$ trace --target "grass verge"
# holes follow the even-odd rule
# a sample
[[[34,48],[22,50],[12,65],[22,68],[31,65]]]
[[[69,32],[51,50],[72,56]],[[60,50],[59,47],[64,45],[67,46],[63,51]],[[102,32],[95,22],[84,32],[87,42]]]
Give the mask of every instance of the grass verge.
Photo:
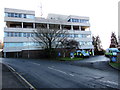
[[[120,69],[120,63],[116,63],[110,62],[109,64],[113,67],[119,69]]]

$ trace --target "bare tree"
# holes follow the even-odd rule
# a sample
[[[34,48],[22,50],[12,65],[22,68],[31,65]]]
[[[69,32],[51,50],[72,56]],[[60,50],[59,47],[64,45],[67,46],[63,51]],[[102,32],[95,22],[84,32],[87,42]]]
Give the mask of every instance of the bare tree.
[[[66,33],[66,31],[58,29],[54,28],[56,29],[51,29],[43,28],[45,29],[41,28],[37,28],[34,32],[35,34],[35,38],[34,36],[35,41],[40,43],[40,45],[43,49],[47,50],[47,54],[48,52],[50,57],[52,50],[59,47],[60,43],[66,39],[65,35]]]
[[[65,40],[66,37],[65,36],[66,31],[55,29],[44,29],[40,28],[34,31],[34,32],[36,36],[36,37],[33,38],[38,42],[41,43],[43,48],[48,49],[57,48],[58,47],[60,42]]]

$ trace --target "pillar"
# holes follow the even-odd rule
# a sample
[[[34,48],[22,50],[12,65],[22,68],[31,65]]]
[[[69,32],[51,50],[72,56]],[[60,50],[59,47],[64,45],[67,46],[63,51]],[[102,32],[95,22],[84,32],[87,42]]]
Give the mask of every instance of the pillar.
[[[49,24],[47,24],[47,29],[49,29]]]
[[[60,23],[60,30],[62,30],[62,25]]]
[[[79,26],[79,30],[81,31],[81,26]]]
[[[33,23],[33,27],[35,30],[35,23]]]
[[[94,49],[92,49],[92,54],[94,57]]]
[[[71,25],[71,30],[73,30],[73,25]]]
[[[4,52],[4,58],[6,58],[6,52]]]
[[[22,29],[23,27],[23,21],[22,23]]]

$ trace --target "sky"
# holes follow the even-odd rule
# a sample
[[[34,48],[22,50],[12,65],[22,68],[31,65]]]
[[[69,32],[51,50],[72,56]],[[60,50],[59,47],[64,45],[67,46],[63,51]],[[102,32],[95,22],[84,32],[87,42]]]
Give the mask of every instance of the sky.
[[[110,44],[110,39],[112,31],[113,33],[114,31],[117,37],[118,35],[118,3],[120,0],[1,0],[0,3],[0,40],[2,40],[3,42],[4,32],[3,33],[5,25],[4,20],[4,8],[11,8],[27,10],[34,10],[37,18],[41,16],[41,11],[40,6],[42,6],[42,17],[47,17],[48,14],[51,13],[67,15],[68,15],[86,16],[90,18],[90,30],[92,31],[92,35],[96,36],[99,35],[102,43],[102,45],[104,49],[108,48]]]

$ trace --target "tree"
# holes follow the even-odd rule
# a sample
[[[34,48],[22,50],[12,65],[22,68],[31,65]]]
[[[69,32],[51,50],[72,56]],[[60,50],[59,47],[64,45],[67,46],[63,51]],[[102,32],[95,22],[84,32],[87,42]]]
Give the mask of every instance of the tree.
[[[79,48],[78,45],[79,47],[79,42],[75,41],[77,40],[69,39],[65,39],[65,40],[61,42],[61,45],[63,49],[64,47],[63,54],[64,52],[63,56],[64,55],[63,57],[66,57],[66,54],[68,50],[71,51],[73,49],[78,49]]]
[[[118,46],[118,42],[116,36],[114,32],[112,32],[111,37],[111,42],[109,48],[117,48]]]
[[[66,31],[54,28],[55,29],[51,29],[43,28],[45,29],[41,28],[36,28],[38,29],[34,31],[34,32],[36,36],[35,38],[34,36],[35,41],[40,43],[40,45],[44,50],[48,50],[46,52],[48,55],[48,57],[51,57],[51,54],[54,49],[59,47],[60,43],[66,39],[65,35]]]
[[[92,43],[94,46],[94,50],[95,54],[103,54],[104,52],[103,47],[102,49],[101,41],[99,36],[93,36],[92,38],[93,42]]]

